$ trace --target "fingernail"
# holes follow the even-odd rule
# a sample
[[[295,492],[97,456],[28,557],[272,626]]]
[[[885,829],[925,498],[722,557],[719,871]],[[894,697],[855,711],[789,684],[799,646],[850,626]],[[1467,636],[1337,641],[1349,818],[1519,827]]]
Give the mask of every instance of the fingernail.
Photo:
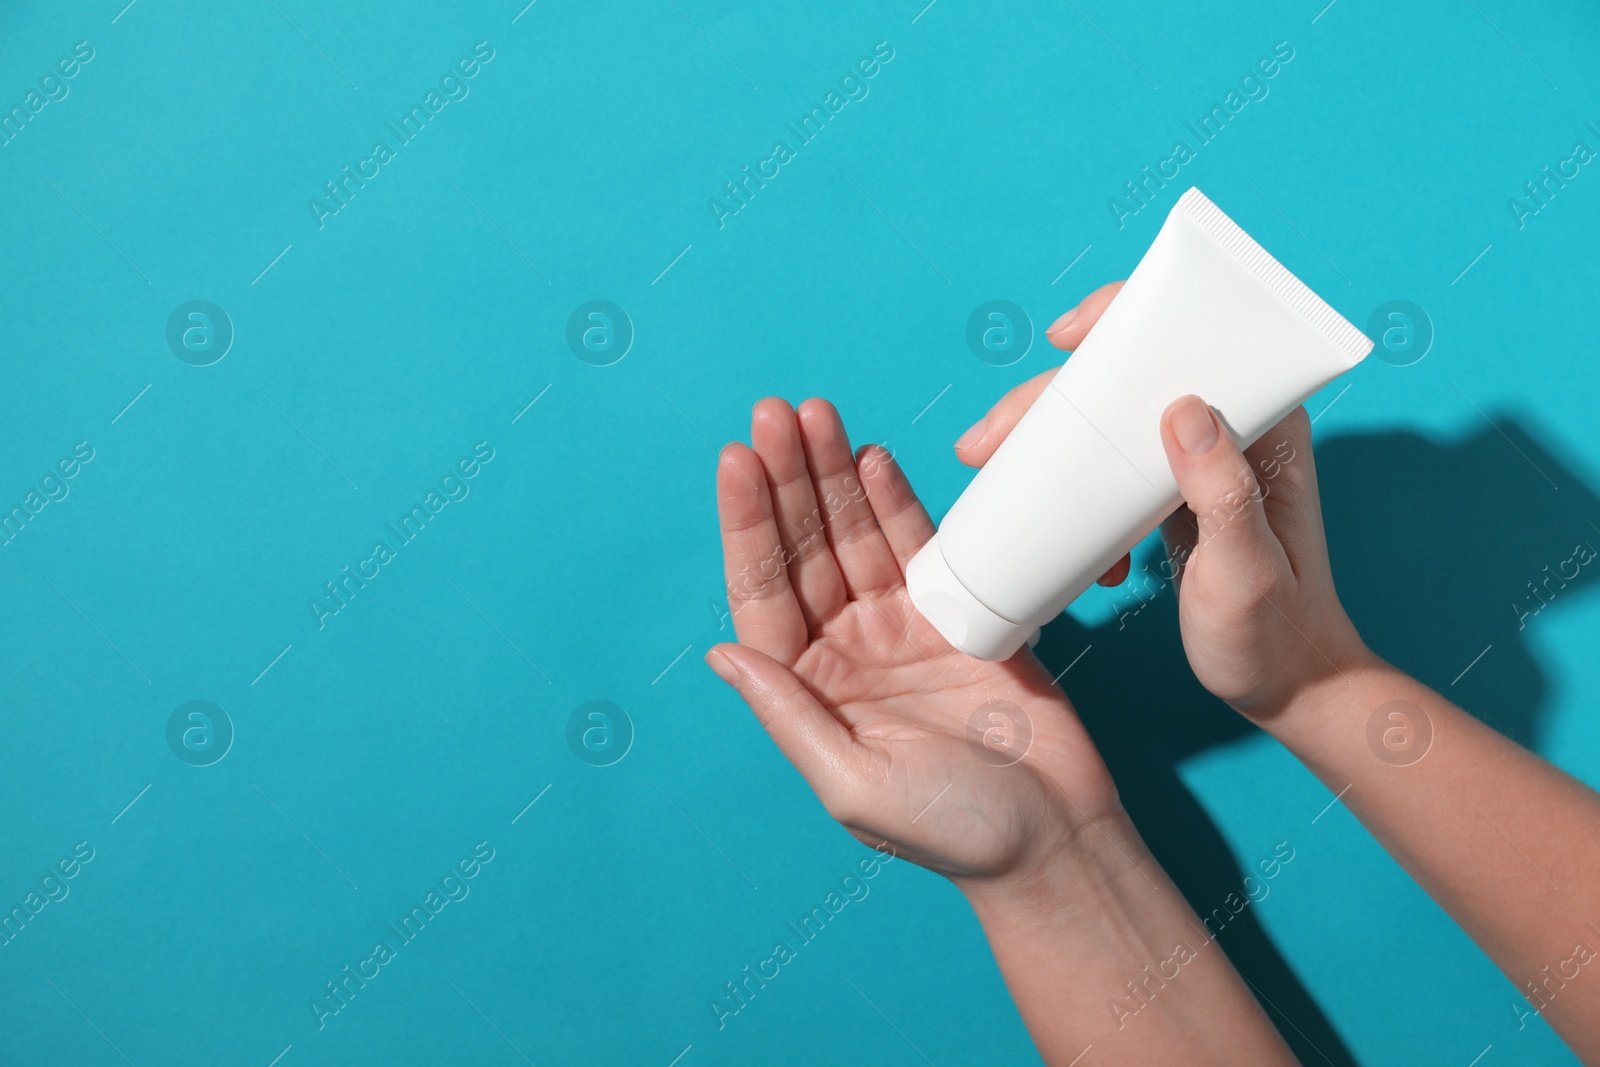
[[[1061,316],[1046,330],[1047,336],[1053,336],[1062,332],[1067,329],[1079,314],[1079,308],[1074,308]]]
[[[1199,397],[1191,395],[1181,398],[1172,405],[1170,421],[1175,438],[1183,451],[1190,455],[1197,456],[1206,453],[1217,442],[1218,435],[1216,423],[1207,405]]]
[[[985,434],[988,420],[986,416],[973,425],[958,438],[954,446],[956,450],[963,451],[975,445]]]
[[[714,649],[707,653],[704,659],[707,665],[728,685],[737,689],[740,676],[737,668],[727,655]]]

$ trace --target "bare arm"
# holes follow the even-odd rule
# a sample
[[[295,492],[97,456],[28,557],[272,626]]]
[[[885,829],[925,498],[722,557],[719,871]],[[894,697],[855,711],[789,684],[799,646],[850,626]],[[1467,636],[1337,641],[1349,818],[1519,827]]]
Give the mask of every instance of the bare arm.
[[[1338,600],[1328,559],[1307,415],[1298,408],[1243,453],[1200,398],[1188,397],[1171,404],[1161,422],[1168,461],[1187,504],[1163,524],[1186,654],[1201,684],[1286,745],[1341,798],[1382,844],[1483,949],[1581,1058],[1600,1063],[1600,795],[1493,730],[1368,651]],[[975,467],[985,463],[1054,373],[1050,371],[1011,391],[956,446],[958,456]],[[1093,293],[1046,332],[1052,345],[1073,350],[1119,289],[1115,283]]]
[[[799,407],[768,398],[753,412],[752,447],[730,443],[718,461],[717,488],[729,599],[738,641],[713,647],[706,663],[738,692],[831,814],[866,845],[884,847],[952,880],[971,900],[1032,1038],[1051,1067],[1070,1067],[1093,1044],[1092,1064],[1286,1064],[1294,1058],[1219,949],[1203,943],[1203,928],[1135,833],[1097,750],[1060,689],[1027,648],[1003,664],[974,660],[956,651],[910,606],[903,566],[933,532],[933,525],[893,458],[874,446],[853,454],[836,410],[820,400]],[[973,742],[971,725],[998,706],[1029,721],[1028,743],[994,749]]]
[[[1487,726],[1404,673],[1374,657],[1364,657],[1339,673],[1308,687],[1262,724],[1328,785],[1432,897],[1461,924],[1528,1000],[1526,1014],[1541,1014],[1585,1062],[1600,1062],[1600,795]]]
[[[1124,816],[1096,829],[1082,855],[1058,861],[1025,883],[962,887],[981,922],[1015,1002],[1046,1061],[1052,1065],[1083,1064],[1293,1064],[1297,1062],[1231,964]]]

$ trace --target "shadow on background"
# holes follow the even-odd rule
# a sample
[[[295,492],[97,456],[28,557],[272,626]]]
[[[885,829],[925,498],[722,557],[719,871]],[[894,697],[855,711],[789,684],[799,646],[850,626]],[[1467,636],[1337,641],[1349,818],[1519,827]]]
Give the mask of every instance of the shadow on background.
[[[1541,613],[1594,589],[1600,558],[1577,564],[1574,549],[1600,550],[1600,497],[1512,417],[1498,416],[1467,438],[1435,442],[1412,433],[1332,436],[1316,444],[1316,461],[1333,568],[1342,602],[1371,649],[1524,745],[1537,746],[1539,716],[1547,685],[1524,637],[1542,623]],[[1204,750],[1248,736],[1255,728],[1199,686],[1187,664],[1179,637],[1175,599],[1167,588],[1132,616],[1088,629],[1066,616],[1046,628],[1036,652],[1055,675],[1092,643],[1094,649],[1066,676],[1066,689],[1111,768],[1125,804],[1151,849],[1201,917],[1244,891],[1242,870],[1215,824],[1179,778],[1178,764]],[[1265,1008],[1302,1062],[1350,1066],[1357,1061],[1246,906],[1217,937],[1240,972],[1271,1005]]]

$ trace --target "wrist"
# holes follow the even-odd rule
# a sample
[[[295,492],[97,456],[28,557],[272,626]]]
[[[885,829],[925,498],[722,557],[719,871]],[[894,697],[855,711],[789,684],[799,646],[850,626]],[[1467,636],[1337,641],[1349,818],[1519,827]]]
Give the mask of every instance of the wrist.
[[[1323,625],[1314,626],[1304,619],[1288,636],[1297,655],[1284,656],[1285,666],[1292,671],[1287,680],[1270,687],[1271,693],[1249,703],[1228,701],[1234,709],[1270,733],[1293,728],[1297,720],[1306,717],[1306,710],[1326,706],[1329,701],[1349,687],[1353,679],[1365,675],[1382,662],[1366,645],[1342,609],[1336,607],[1335,612],[1324,617]]]
[[[1312,759],[1330,744],[1344,744],[1364,729],[1364,720],[1386,701],[1400,697],[1407,689],[1409,678],[1361,644],[1359,650],[1338,660],[1338,666],[1297,687],[1278,713],[1260,723],[1262,728],[1306,761]]]
[[[1007,920],[1020,916],[1057,919],[1070,914],[1090,914],[1098,921],[1119,908],[1129,881],[1164,877],[1120,802],[1099,817],[1073,819],[1053,841],[1041,844],[1030,858],[1001,874],[955,881],[985,926],[992,920]]]
[[[1222,953],[1120,808],[1098,820],[1081,819],[1074,839],[1036,865],[1002,876],[960,885],[979,920],[1026,1024],[1046,1062],[1059,1067],[1077,1063],[1091,1045],[1099,1063],[1183,1062],[1193,1064],[1294,1063],[1285,1045]]]

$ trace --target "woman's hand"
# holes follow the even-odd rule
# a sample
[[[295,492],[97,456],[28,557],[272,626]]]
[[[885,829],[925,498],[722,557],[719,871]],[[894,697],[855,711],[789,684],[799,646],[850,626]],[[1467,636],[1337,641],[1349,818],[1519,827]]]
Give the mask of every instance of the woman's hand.
[[[905,589],[904,568],[935,528],[893,457],[876,444],[853,453],[837,411],[824,400],[808,400],[796,411],[779,398],[757,403],[752,416],[752,448],[731,442],[718,459],[717,489],[729,603],[739,642],[720,644],[707,653],[706,662],[748,702],[779,747],[807,780],[830,813],[866,844],[890,843],[899,853],[962,884],[1036,876],[1047,858],[1071,854],[1080,838],[1099,839],[1098,824],[1124,818],[1105,765],[1063,694],[1026,647],[1003,664],[974,660],[953,649],[913,607]]]
[[[1514,1006],[1520,1029],[1530,1016],[1542,1015],[1586,1062],[1600,1063],[1600,986],[1550,979],[1554,968],[1594,955],[1587,946],[1600,910],[1600,796],[1367,651],[1339,602],[1331,576],[1306,413],[1298,407],[1242,454],[1200,397],[1186,396],[1167,407],[1160,431],[1170,467],[1186,502],[1161,528],[1169,555],[1167,577],[1177,582],[1180,628],[1189,663],[1207,689],[1256,721],[1304,762],[1491,957],[1528,1001]],[[956,445],[959,457],[975,466],[985,463],[1047,382],[1053,370],[1012,391]],[[1118,288],[1108,285],[1046,331],[1057,348],[1076,348]]]
[[[1264,722],[1280,715],[1295,697],[1324,681],[1338,682],[1345,672],[1373,660],[1337,599],[1330,568],[1311,447],[1310,420],[1299,405],[1243,454],[1202,399],[1186,395],[1165,411],[1161,430],[1168,461],[1187,503],[1162,525],[1170,573],[1177,584],[1180,627],[1187,657],[1198,679],[1209,691],[1252,719]]]
[[[1162,578],[1176,583],[1183,644],[1193,671],[1208,690],[1254,720],[1264,721],[1280,713],[1295,695],[1370,658],[1335,594],[1324,536],[1306,412],[1298,407],[1243,453],[1200,398],[1189,396],[1175,401],[1162,416],[1161,433],[1168,461],[1186,503],[1161,526],[1169,557]],[[978,467],[987,461],[1056,372],[1052,369],[1014,389],[956,443],[958,457]],[[1057,348],[1076,349],[1121,287],[1119,282],[1097,290],[1048,329],[1046,335]],[[1127,559],[1112,574],[1119,578],[1127,574]]]
[[[766,399],[753,411],[752,448],[730,443],[719,458],[717,486],[729,601],[739,642],[714,646],[705,661],[742,696],[834,817],[867,845],[885,847],[954,880],[971,903],[1039,1052],[1052,1067],[1075,1065],[1092,1045],[1096,1063],[1290,1064],[1294,1058],[1222,953],[1194,935],[1203,928],[1129,822],[1101,758],[1063,694],[1027,647],[1002,664],[976,660],[956,651],[914,610],[905,588],[904,567],[935,529],[891,455],[874,445],[853,454],[836,411],[823,400],[807,400],[797,413],[780,399]],[[1152,970],[1181,963],[1185,977],[1150,1004],[1130,992]]]

